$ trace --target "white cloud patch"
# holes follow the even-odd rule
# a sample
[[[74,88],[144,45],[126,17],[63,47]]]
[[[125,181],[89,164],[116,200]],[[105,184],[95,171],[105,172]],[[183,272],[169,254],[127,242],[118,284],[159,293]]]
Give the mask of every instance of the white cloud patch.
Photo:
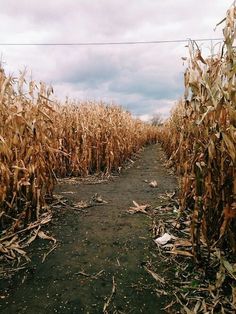
[[[184,43],[170,43],[161,45],[119,46],[64,47],[60,46],[0,46],[3,61],[6,61],[5,67],[8,72],[17,74],[17,70],[26,66],[36,80],[41,80],[53,84],[56,95],[61,98],[68,96],[82,100],[101,100],[121,104],[135,115],[145,119],[156,113],[161,113],[164,117],[168,116],[170,109],[183,93],[183,76],[184,68],[180,58],[188,53]],[[0,38],[0,43],[50,43],[134,41],[222,37],[220,26],[215,33],[212,29],[224,16],[232,1],[212,0],[199,1],[189,0],[129,0],[92,0],[56,0],[8,0],[1,3],[0,22],[1,33]],[[209,54],[211,43],[207,42],[202,46],[205,52]]]

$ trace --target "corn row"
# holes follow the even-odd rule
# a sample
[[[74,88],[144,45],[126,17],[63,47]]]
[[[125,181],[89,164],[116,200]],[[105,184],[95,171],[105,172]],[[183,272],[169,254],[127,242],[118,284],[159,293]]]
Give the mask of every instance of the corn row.
[[[180,199],[182,211],[191,209],[191,232],[194,252],[196,260],[201,260],[201,243],[207,244],[209,248],[217,245],[224,249],[229,248],[236,254],[236,70],[236,52],[234,46],[236,9],[233,5],[228,11],[223,32],[225,39],[222,53],[204,59],[196,43],[190,43],[190,52],[189,65],[185,74],[185,99],[181,100],[164,126],[159,129],[159,139],[170,158],[170,162],[174,165],[181,176],[181,190]]]
[[[53,190],[57,177],[76,176],[83,176],[97,172],[103,172],[107,174],[121,166],[133,153],[138,151],[143,145],[156,141],[156,128],[132,118],[131,114],[125,111],[120,106],[108,106],[102,103],[94,103],[90,102],[77,104],[69,101],[63,104],[50,100],[53,90],[42,82],[38,85],[33,81],[26,83],[25,78],[25,73],[21,73],[18,79],[6,76],[2,68],[0,74],[0,226],[2,230],[14,221],[13,228],[19,228],[19,222],[25,225],[31,221],[38,218],[41,209],[47,198],[51,198]]]

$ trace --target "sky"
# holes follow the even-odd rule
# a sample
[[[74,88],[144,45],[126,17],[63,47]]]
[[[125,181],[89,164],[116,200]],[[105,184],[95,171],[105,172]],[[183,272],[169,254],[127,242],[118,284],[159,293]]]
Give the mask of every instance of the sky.
[[[185,43],[166,43],[166,44],[98,46],[0,46],[1,61],[7,73],[17,76],[19,72],[26,67],[29,74],[37,82],[42,81],[53,86],[55,95],[59,99],[63,101],[66,96],[79,101],[94,100],[121,105],[135,116],[148,121],[154,114],[159,114],[164,118],[168,117],[170,111],[183,94],[183,74],[186,67],[181,57],[188,57],[188,49]],[[222,25],[214,31],[216,24],[224,18],[227,11],[233,0],[128,0],[0,0],[0,43],[59,43],[145,41],[170,40],[206,38],[222,38]],[[199,43],[206,55],[210,53],[211,41],[203,43]]]

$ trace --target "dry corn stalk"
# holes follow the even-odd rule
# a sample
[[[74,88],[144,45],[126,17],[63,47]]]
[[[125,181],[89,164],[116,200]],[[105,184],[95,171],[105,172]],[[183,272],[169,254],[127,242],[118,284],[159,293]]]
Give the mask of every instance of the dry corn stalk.
[[[132,118],[131,114],[116,106],[108,106],[102,103],[75,103],[67,101],[64,105],[49,100],[54,89],[41,82],[38,87],[33,80],[27,85],[23,71],[18,79],[6,76],[3,69],[0,69],[0,229],[4,229],[11,223],[14,232],[24,226],[30,221],[38,218],[40,210],[45,202],[45,198],[51,197],[57,177],[73,176],[81,176],[97,172],[109,173],[113,170],[118,168],[121,164],[144,145],[156,140],[156,128]]]
[[[222,53],[204,59],[198,46],[194,42],[190,42],[190,53],[189,64],[185,74],[185,98],[181,100],[172,113],[171,118],[159,130],[159,138],[169,157],[172,164],[174,164],[182,178],[180,200],[183,211],[189,207],[192,211],[192,225],[191,230],[193,245],[193,249],[196,260],[201,260],[201,242],[208,244],[209,250],[212,245],[218,245],[225,249],[229,248],[236,254],[236,52],[234,46],[236,9],[233,5],[228,11],[223,32],[225,38]]]

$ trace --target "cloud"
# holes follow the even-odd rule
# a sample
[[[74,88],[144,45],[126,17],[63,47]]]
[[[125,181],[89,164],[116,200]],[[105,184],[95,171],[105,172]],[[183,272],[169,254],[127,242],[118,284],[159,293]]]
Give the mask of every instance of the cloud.
[[[118,92],[126,94],[138,94],[148,98],[164,98],[167,94],[170,98],[177,97],[182,93],[182,76],[178,77],[176,81],[172,76],[163,77],[158,73],[153,73],[153,75],[147,75],[140,73],[136,75],[131,75],[124,78],[120,76],[117,80],[113,80],[109,85],[110,91],[114,92]]]
[[[135,115],[146,117],[158,112],[166,117],[170,109],[183,93],[183,76],[184,68],[180,57],[188,55],[185,43],[170,43],[159,45],[120,46],[65,47],[61,46],[44,46],[38,47],[32,46],[0,46],[0,51],[7,71],[14,74],[25,66],[31,71],[36,81],[42,80],[53,85],[57,96],[62,99],[67,95],[71,98],[101,100],[121,104]],[[0,21],[1,35],[0,42],[20,43],[98,42],[158,40],[194,38],[221,37],[221,27],[215,33],[213,29],[217,22],[221,20],[233,0],[208,0],[203,1],[185,0],[129,0],[95,0],[91,1],[85,0],[36,0],[32,1],[24,0],[8,0],[1,3]],[[209,54],[211,42],[203,44],[204,51]]]

